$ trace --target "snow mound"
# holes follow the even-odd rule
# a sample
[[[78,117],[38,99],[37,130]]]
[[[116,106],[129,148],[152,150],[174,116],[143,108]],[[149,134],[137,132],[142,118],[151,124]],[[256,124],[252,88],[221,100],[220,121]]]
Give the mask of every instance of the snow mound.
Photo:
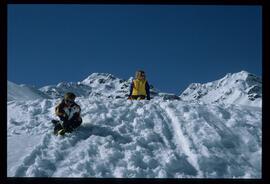
[[[240,71],[242,72],[232,74],[230,73],[221,79],[203,84],[197,83],[193,83],[180,95],[181,99],[189,101],[193,100],[201,101],[207,103],[211,103],[215,102],[244,105],[259,107],[261,107],[262,101],[262,79],[252,74],[245,71]]]
[[[55,105],[60,101],[53,99],[30,101],[13,101],[8,104],[8,176],[25,177],[85,177],[120,178],[261,178],[261,109],[257,107],[226,105],[203,104],[180,101],[165,101],[161,99],[155,99],[151,101],[130,101],[122,99],[109,99],[104,97],[82,98],[76,98],[77,103],[81,105],[82,111],[83,124],[74,132],[63,137],[57,137],[52,134],[53,126],[50,122],[53,117]]]

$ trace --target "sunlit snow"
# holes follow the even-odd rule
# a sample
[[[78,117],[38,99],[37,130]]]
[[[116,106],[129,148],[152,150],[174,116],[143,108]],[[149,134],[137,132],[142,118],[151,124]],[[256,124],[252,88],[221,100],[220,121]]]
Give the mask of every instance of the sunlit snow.
[[[206,85],[192,85],[179,97],[173,94],[161,93],[153,88],[151,90],[153,99],[149,101],[135,101],[125,100],[130,80],[122,80],[109,75],[94,73],[80,83],[64,83],[44,87],[39,90],[44,96],[30,100],[31,96],[36,97],[31,93],[23,91],[20,93],[26,93],[27,99],[17,98],[9,99],[7,108],[8,138],[8,176],[29,177],[63,177],[156,178],[261,178],[261,150],[262,122],[261,106],[258,101],[262,99],[254,94],[261,95],[259,90],[251,92],[247,91],[254,86],[260,86],[260,83],[245,83],[245,78],[241,78],[241,86],[237,87],[230,76],[238,76],[239,81],[239,73],[230,75],[222,79],[223,83],[215,81]],[[79,93],[76,102],[81,106],[83,123],[76,131],[63,137],[52,135],[53,126],[50,122],[54,117],[54,106],[61,100],[60,96],[69,89]],[[222,89],[223,99],[207,101],[218,83]],[[243,99],[234,100],[225,90],[229,90],[228,82],[233,91],[241,91]],[[193,92],[204,89],[208,93],[203,100],[193,98]],[[14,94],[13,89],[8,86],[8,95]],[[251,93],[254,98],[253,103],[249,103]],[[242,77],[246,74],[242,72]]]

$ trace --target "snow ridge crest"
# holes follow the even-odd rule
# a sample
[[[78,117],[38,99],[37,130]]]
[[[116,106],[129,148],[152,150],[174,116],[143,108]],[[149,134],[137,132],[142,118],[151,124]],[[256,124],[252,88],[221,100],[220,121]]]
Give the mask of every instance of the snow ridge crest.
[[[227,103],[261,107],[262,99],[262,81],[260,77],[243,70],[243,71],[236,73],[228,73],[221,79],[202,84],[200,83],[191,83],[179,96],[175,94],[161,92],[153,87],[150,83],[151,89],[150,88],[151,98],[159,98],[165,100],[175,100],[194,101],[206,103]],[[128,98],[130,84],[133,78],[131,76],[128,80],[118,78],[111,74],[107,73],[93,73],[83,80],[78,82],[60,82],[59,84],[46,86],[38,89],[24,85],[18,85],[14,92],[14,83],[8,82],[8,100],[33,100],[39,98],[61,98],[67,92],[74,92],[79,97],[95,97],[99,98],[101,97],[114,99],[121,98]],[[24,91],[19,93],[23,94],[26,88],[29,89],[27,93],[29,93],[28,97],[21,97],[24,95],[15,96],[20,91]]]
[[[242,71],[237,73],[229,73],[225,75],[225,77],[215,81],[202,84],[198,83],[193,83],[189,85],[187,89],[182,92],[180,96],[183,100],[190,101],[201,101],[207,103],[219,102],[220,103],[233,103],[243,105],[256,106],[261,107],[262,99],[262,82],[261,78],[257,76],[246,71]]]

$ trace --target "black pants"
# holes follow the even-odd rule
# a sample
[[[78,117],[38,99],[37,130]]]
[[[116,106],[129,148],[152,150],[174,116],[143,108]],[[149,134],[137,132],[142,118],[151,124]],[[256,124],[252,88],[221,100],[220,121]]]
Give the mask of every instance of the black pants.
[[[74,129],[80,126],[82,122],[82,121],[81,117],[79,120],[70,120],[64,121],[62,126],[63,126],[64,129],[68,132],[70,132]]]
[[[80,126],[82,122],[82,121],[81,117],[79,120],[69,120],[63,121],[62,125],[60,122],[59,122],[55,124],[54,132],[58,132],[60,130],[64,128],[67,132],[71,132],[76,128]]]

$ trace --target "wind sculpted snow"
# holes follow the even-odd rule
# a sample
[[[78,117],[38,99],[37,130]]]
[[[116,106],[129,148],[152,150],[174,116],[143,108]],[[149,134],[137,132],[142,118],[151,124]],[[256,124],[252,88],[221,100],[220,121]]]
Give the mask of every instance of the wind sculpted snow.
[[[131,101],[124,99],[112,99],[94,96],[90,98],[82,97],[77,98],[76,102],[81,105],[83,124],[74,133],[58,137],[53,135],[53,126],[50,122],[53,117],[55,104],[61,99],[40,99],[29,101],[12,101],[8,103],[8,176],[31,177],[81,177],[152,178],[261,178],[261,108],[257,107],[228,104],[206,104],[202,102],[187,102],[179,100],[169,100],[156,99],[149,101]]]

